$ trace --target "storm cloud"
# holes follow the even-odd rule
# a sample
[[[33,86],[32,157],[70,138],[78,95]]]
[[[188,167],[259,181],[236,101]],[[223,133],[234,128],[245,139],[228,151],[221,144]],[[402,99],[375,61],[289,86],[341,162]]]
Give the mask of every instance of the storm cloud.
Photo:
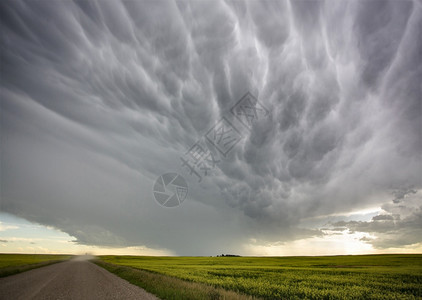
[[[241,252],[240,246],[253,239],[267,243],[288,241],[325,234],[316,226],[303,227],[302,220],[355,211],[376,206],[383,208],[384,213],[368,221],[340,221],[333,226],[373,234],[380,239],[367,241],[380,248],[397,247],[422,242],[420,231],[422,224],[422,100],[422,5],[417,1],[249,1],[1,1],[1,210],[41,224],[52,226],[73,236],[79,244],[111,246],[147,246],[180,254],[211,255],[225,250]],[[215,170],[201,182],[181,165],[180,157],[223,117],[228,118],[238,129],[242,138],[226,156],[219,154]],[[169,171],[181,173],[189,183],[189,196],[180,207],[169,209],[159,206],[153,199],[152,188],[157,177]],[[248,91],[270,112],[246,129],[229,111]],[[408,205],[417,209],[407,213],[403,211]],[[403,205],[407,198],[412,198],[412,204]]]

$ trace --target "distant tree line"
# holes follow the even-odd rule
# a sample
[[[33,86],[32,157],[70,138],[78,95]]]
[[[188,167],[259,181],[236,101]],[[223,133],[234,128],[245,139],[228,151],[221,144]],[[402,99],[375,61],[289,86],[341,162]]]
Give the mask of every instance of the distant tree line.
[[[240,257],[240,255],[228,254],[220,254],[222,255],[217,255],[217,257]]]

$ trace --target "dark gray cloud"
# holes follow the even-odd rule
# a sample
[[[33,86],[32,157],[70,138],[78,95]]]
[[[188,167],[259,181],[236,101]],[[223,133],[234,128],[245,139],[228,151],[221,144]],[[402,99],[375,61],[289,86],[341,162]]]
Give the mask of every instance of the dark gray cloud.
[[[393,193],[392,194],[396,197],[393,199],[393,203],[400,203],[405,197],[416,193],[417,191],[414,189],[410,187],[408,188],[403,188],[393,191]]]
[[[422,23],[422,7],[418,1],[356,1],[352,2],[294,1],[176,1],[65,1],[1,1],[1,14],[1,210],[62,230],[75,237],[77,243],[111,246],[144,245],[172,250],[179,254],[214,254],[226,249],[234,251],[252,238],[263,242],[284,241],[323,234],[316,228],[302,228],[301,220],[385,205],[385,213],[368,222],[351,220],[338,225],[351,230],[384,234],[383,228],[393,228],[397,233],[381,238],[376,247],[397,246],[420,242],[420,198],[414,198],[416,211],[406,216],[389,208],[391,190],[395,190],[393,204],[398,205],[409,195],[418,195],[422,185],[422,120],[421,116],[422,46],[420,30]],[[243,138],[221,162],[213,174],[200,183],[181,166],[179,158],[223,116],[227,116],[240,129]],[[189,196],[181,208],[168,210],[159,207],[153,200],[151,190],[156,177],[167,171],[177,171],[189,180]],[[231,116],[229,110],[248,90],[271,112],[248,130]]]

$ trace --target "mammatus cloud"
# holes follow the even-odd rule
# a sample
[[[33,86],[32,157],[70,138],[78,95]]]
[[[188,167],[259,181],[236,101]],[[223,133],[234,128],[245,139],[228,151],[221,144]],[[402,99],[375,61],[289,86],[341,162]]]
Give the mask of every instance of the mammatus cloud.
[[[1,95],[1,209],[35,222],[55,227],[75,237],[78,243],[109,246],[137,246],[169,249],[178,254],[216,254],[222,249],[235,250],[252,238],[266,242],[293,240],[323,234],[317,227],[302,228],[302,220],[382,205],[385,214],[366,222],[340,222],[334,226],[370,233],[381,238],[370,243],[379,248],[421,243],[420,234],[422,127],[421,111],[422,45],[420,30],[422,23],[422,7],[418,1],[356,1],[352,2],[292,1],[233,2],[229,1],[178,1],[140,2],[90,1],[58,2],[2,1],[1,6]],[[200,138],[248,91],[272,112],[249,129],[242,128],[242,140],[219,165],[215,173],[199,183],[180,165],[180,156]],[[189,195],[183,206],[168,211],[153,201],[151,189],[156,178],[167,171],[180,172],[189,182]],[[404,215],[401,208],[406,195],[412,195],[413,212]],[[396,190],[392,204],[390,190]]]

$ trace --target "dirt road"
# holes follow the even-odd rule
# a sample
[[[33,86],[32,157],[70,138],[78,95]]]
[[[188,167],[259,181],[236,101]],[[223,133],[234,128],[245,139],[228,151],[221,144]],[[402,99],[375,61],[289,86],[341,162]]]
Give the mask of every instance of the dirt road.
[[[0,299],[87,299],[143,299],[152,300],[157,298],[138,287],[133,285],[98,266],[90,262],[84,257],[78,257],[69,261],[55,264],[49,266],[43,267],[3,278],[0,278]]]

